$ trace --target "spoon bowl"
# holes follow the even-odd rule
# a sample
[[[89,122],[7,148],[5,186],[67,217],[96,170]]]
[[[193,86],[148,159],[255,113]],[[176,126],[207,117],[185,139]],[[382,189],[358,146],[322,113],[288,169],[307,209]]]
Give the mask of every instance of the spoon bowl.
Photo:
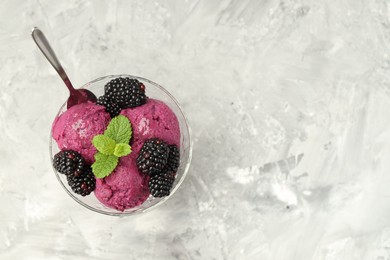
[[[96,102],[97,100],[96,96],[90,91],[86,89],[77,89],[77,94],[73,94],[71,93],[67,101],[67,107],[68,109],[73,106],[78,104],[83,103],[90,101],[92,102]]]

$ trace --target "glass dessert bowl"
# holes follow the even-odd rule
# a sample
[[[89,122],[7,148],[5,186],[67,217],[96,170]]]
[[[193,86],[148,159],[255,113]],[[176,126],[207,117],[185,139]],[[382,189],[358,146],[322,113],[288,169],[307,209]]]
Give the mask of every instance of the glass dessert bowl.
[[[96,196],[94,191],[87,196],[82,196],[74,192],[68,183],[67,176],[59,172],[53,167],[56,176],[58,180],[67,193],[71,197],[80,204],[93,211],[103,214],[117,216],[133,215],[148,211],[163,203],[171,197],[179,187],[183,181],[188,171],[190,165],[192,152],[192,145],[190,135],[190,131],[187,120],[178,103],[169,92],[157,84],[149,80],[140,77],[129,75],[111,75],[96,79],[86,84],[82,87],[91,91],[98,97],[104,95],[104,86],[112,80],[119,78],[127,78],[136,79],[144,85],[146,94],[149,100],[156,100],[163,103],[176,117],[178,125],[179,131],[177,146],[179,150],[180,162],[176,172],[174,181],[169,195],[164,197],[155,197],[149,194],[142,204],[127,208],[115,208],[108,206],[101,202],[102,198],[106,196],[104,191],[99,190],[99,192]],[[53,126],[49,143],[50,149],[50,156],[52,160],[52,166],[54,156],[61,151],[56,141],[53,137]],[[137,125],[132,125],[134,135],[138,132],[136,128],[142,128],[149,127],[149,123],[147,118],[142,118],[142,115],[137,117]],[[56,120],[67,110],[65,101],[57,114]],[[140,148],[135,145],[134,148],[137,153],[141,153]],[[162,126],[169,130],[168,123]],[[115,192],[116,186],[111,190],[107,192]],[[122,192],[122,198],[128,193]],[[103,181],[97,180],[104,187]],[[159,106],[150,107],[154,110]],[[160,120],[158,114],[156,120]],[[165,117],[162,115],[161,120]],[[129,181],[133,180],[125,180],[124,182]],[[142,133],[148,134],[146,131]],[[111,182],[115,177],[112,177]],[[97,197],[99,195],[99,200]]]

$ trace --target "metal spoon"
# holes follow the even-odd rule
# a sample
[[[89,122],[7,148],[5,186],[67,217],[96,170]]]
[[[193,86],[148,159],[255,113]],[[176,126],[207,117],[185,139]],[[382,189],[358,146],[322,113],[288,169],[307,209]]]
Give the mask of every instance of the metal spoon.
[[[70,93],[70,95],[67,101],[67,106],[68,110],[72,106],[89,101],[96,102],[97,98],[91,91],[84,89],[75,89],[72,85],[68,77],[59,61],[56,56],[50,45],[41,30],[36,27],[32,31],[32,37],[35,42],[41,51],[47,59],[57,72],[64,82],[68,89]]]

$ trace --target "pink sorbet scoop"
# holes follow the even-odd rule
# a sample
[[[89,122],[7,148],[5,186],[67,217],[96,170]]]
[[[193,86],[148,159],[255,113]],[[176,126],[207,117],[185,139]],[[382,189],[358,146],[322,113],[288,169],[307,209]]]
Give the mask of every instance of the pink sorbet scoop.
[[[94,162],[94,154],[96,153],[96,149],[91,142],[94,136],[99,134],[103,134],[110,120],[109,114],[105,112],[105,107],[88,102],[79,104],[72,107],[67,110],[58,117],[55,120],[52,127],[52,135],[60,149],[70,149],[78,152],[85,158],[88,163]]]

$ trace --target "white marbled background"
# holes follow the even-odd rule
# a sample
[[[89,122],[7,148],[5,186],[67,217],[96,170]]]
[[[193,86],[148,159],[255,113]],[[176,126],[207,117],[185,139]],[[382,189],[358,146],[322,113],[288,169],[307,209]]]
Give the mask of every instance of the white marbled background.
[[[354,260],[390,260],[390,2],[385,0],[240,0],[104,1],[0,0],[0,259],[169,259]],[[178,191],[166,204],[144,215],[122,218],[99,215],[80,206],[65,193],[52,172],[48,150],[49,129],[56,112],[67,96],[67,91],[53,69],[42,56],[30,37],[32,26],[38,26],[45,32],[76,87],[103,75],[127,73],[146,77],[166,87],[182,104],[192,128],[194,140],[194,156],[188,177]]]

